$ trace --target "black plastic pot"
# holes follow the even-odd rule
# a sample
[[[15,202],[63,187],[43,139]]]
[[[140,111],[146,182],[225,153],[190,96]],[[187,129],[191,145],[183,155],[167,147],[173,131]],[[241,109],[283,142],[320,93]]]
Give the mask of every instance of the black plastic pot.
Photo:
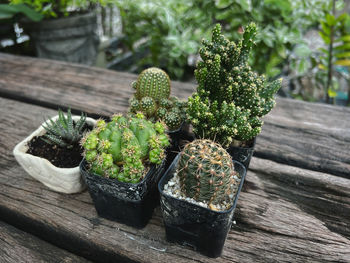
[[[93,12],[83,14],[78,14],[63,18],[46,20],[39,22],[24,21],[21,23],[25,30],[30,36],[34,43],[36,51],[38,57],[65,61],[85,64],[90,65],[94,64],[97,54],[99,43],[99,38],[97,32],[97,15]]]
[[[166,149],[166,156],[165,169],[166,171],[177,155],[182,149],[183,144],[182,141],[187,139],[186,138],[187,131],[188,125],[184,121],[181,126],[176,130],[170,131],[166,131],[169,136],[171,141],[171,145]]]
[[[157,183],[164,171],[164,162],[158,166],[152,166],[150,170],[145,177],[140,183],[135,184],[120,182],[118,180],[101,177],[88,171],[87,167],[87,163],[85,159],[83,159],[80,165],[80,170],[85,181],[88,187],[88,190],[92,198],[97,212],[99,216],[128,225],[137,228],[142,228],[146,226],[153,213],[153,209],[158,205],[159,197],[157,189]]]
[[[232,159],[237,161],[243,164],[247,171],[252,157],[253,155],[254,149],[256,142],[256,136],[253,141],[249,144],[252,146],[248,147],[236,147],[232,146],[226,149],[229,154],[231,155]]]
[[[233,204],[229,210],[223,211],[214,211],[173,197],[168,195],[163,192],[164,185],[171,179],[176,169],[177,164],[179,160],[180,154],[174,159],[173,162],[159,182],[158,187],[161,197],[160,202],[165,226],[167,241],[174,242],[184,245],[189,246],[203,254],[209,257],[217,257],[221,255],[226,238],[231,226],[234,212],[240,191],[242,187],[246,173],[246,170],[244,166],[238,162],[234,161],[235,168],[241,177],[241,181]]]

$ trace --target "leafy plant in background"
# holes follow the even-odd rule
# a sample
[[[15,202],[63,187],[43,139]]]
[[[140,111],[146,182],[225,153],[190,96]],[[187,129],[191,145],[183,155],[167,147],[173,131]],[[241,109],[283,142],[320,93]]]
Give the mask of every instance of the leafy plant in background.
[[[41,14],[46,18],[56,18],[65,17],[75,12],[80,12],[90,10],[95,4],[100,3],[104,3],[107,1],[101,0],[93,0],[91,1],[83,0],[29,0],[10,0],[10,3],[15,5],[22,4],[32,8]]]
[[[170,73],[171,77],[182,78],[189,56],[196,54],[201,38],[209,36],[215,22],[219,22],[224,26],[227,37],[231,40],[238,40],[242,26],[252,21],[259,25],[262,29],[257,38],[257,47],[250,58],[253,69],[261,73],[265,73],[268,77],[275,76],[281,72],[281,65],[287,59],[294,45],[302,42],[302,35],[309,27],[317,24],[319,17],[323,16],[327,6],[324,0],[286,0],[282,1],[276,0],[194,0],[190,1],[180,0],[143,1],[139,0],[132,1],[128,0],[124,0],[116,2],[121,11],[124,34],[128,36],[124,41],[131,50],[139,40],[147,38],[150,51],[150,55],[140,61],[139,67],[152,65],[165,68]]]
[[[321,29],[320,34],[325,44],[329,47],[326,49],[322,48],[321,51],[324,55],[320,57],[321,60],[319,66],[322,70],[326,71],[327,76],[324,85],[326,97],[326,102],[330,103],[333,98],[337,95],[336,89],[334,85],[334,66],[337,65],[341,66],[350,67],[350,16],[346,13],[336,16],[335,11],[335,7],[336,1],[334,0],[332,2],[332,12],[325,15],[321,22],[322,31]],[[349,87],[348,98],[348,103],[349,101],[350,89]]]

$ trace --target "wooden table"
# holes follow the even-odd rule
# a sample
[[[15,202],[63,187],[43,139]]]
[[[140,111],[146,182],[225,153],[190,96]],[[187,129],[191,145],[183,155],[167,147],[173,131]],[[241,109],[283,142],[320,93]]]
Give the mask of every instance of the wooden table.
[[[83,110],[92,116],[106,116],[126,110],[128,97],[133,93],[130,83],[136,79],[136,75],[66,63],[4,54],[0,54],[0,104],[1,108],[0,123],[1,130],[0,149],[0,262],[216,262],[350,262],[350,109],[346,108],[279,98],[275,109],[266,117],[262,132],[257,139],[256,150],[235,212],[235,222],[227,238],[222,257],[215,259],[208,258],[188,249],[166,241],[160,209],[156,209],[150,222],[144,229],[139,230],[98,217],[88,193],[69,195],[53,192],[27,175],[15,160],[12,154],[13,147],[41,124],[44,118],[54,115],[58,107],[71,107],[76,114]],[[194,85],[177,82],[172,82],[172,94],[185,98],[195,89]]]

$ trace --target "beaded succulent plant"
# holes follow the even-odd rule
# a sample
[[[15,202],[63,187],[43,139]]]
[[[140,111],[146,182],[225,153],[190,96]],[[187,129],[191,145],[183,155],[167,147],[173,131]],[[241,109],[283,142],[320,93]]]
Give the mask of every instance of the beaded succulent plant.
[[[231,157],[219,144],[209,140],[195,140],[185,146],[181,154],[177,169],[177,172],[180,179],[180,186],[181,190],[186,196],[194,199],[197,201],[205,201],[209,203],[216,204],[225,200],[232,191],[232,185],[234,182],[234,178],[235,172]]]
[[[129,102],[129,111],[132,113],[142,112],[149,120],[154,121],[160,120],[165,122],[169,130],[174,130],[180,127],[186,116],[185,110],[186,106],[186,102],[179,101],[176,97],[169,97],[171,89],[169,76],[164,71],[158,68],[153,67],[147,69],[140,73],[137,81],[133,82],[132,85],[136,92]]]
[[[53,144],[63,148],[71,149],[75,146],[79,145],[79,142],[83,136],[84,129],[86,122],[86,114],[82,113],[80,119],[75,123],[72,118],[71,111],[69,108],[65,117],[63,112],[60,108],[58,111],[58,117],[55,121],[51,119],[46,120],[43,127],[47,132],[40,138],[44,141],[50,144]]]
[[[146,163],[155,164],[160,164],[165,157],[164,149],[170,144],[167,136],[163,124],[159,122],[153,123],[145,119],[143,114],[139,113],[134,116],[125,117],[121,115],[116,115],[112,117],[112,121],[107,123],[103,120],[98,120],[96,128],[89,133],[82,139],[81,143],[85,150],[84,155],[87,162],[89,163],[91,171],[98,175],[111,178],[115,178],[121,182],[136,183],[140,182],[145,175],[146,171],[145,166]]]
[[[262,124],[261,117],[268,113],[274,107],[275,103],[274,95],[281,86],[281,80],[277,80],[270,83],[266,82],[265,77],[253,72],[248,64],[248,56],[253,45],[256,33],[256,25],[252,23],[246,27],[241,40],[237,43],[230,41],[221,34],[221,27],[218,23],[212,32],[212,41],[203,40],[203,47],[200,48],[199,53],[202,59],[197,65],[195,72],[195,76],[198,83],[197,92],[192,95],[188,101],[188,106],[187,115],[194,128],[195,134],[200,137],[214,139],[226,147],[238,141],[247,141],[255,137],[260,133]]]

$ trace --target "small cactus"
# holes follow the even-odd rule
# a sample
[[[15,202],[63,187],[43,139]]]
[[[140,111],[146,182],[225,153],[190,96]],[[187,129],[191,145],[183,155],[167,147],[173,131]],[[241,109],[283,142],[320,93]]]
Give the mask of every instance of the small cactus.
[[[223,202],[231,192],[232,187],[231,186],[234,182],[234,175],[236,174],[231,157],[219,144],[209,140],[195,140],[185,146],[181,154],[177,169],[177,172],[180,179],[180,186],[181,190],[186,196],[194,199],[197,201],[205,201],[211,204],[215,204]]]
[[[136,82],[133,82],[132,86],[136,89],[134,96],[129,102],[129,112],[134,114],[141,112],[146,116],[148,120],[155,121],[163,121],[168,127],[170,131],[178,129],[186,118],[186,109],[187,105],[186,102],[181,102],[177,97],[170,97],[170,80],[166,73],[162,70],[157,68],[150,68],[143,71],[139,76]]]
[[[160,164],[164,158],[164,150],[169,144],[168,138],[164,133],[164,126],[159,122],[154,124],[144,118],[144,115],[139,113],[135,117],[118,115],[113,116],[111,122],[107,123],[103,120],[98,120],[96,128],[89,133],[82,139],[81,143],[85,150],[84,155],[87,162],[89,163],[91,171],[98,175],[111,178],[115,178],[121,182],[136,183],[140,182],[145,175],[146,170],[144,164],[148,162],[154,164]]]
[[[163,98],[167,99],[170,95],[171,88],[170,87],[170,79],[168,75],[162,70],[158,68],[153,67],[145,70],[141,72],[136,82],[131,85],[136,89],[135,97],[140,100],[144,97],[149,97],[153,98],[157,102]]]

